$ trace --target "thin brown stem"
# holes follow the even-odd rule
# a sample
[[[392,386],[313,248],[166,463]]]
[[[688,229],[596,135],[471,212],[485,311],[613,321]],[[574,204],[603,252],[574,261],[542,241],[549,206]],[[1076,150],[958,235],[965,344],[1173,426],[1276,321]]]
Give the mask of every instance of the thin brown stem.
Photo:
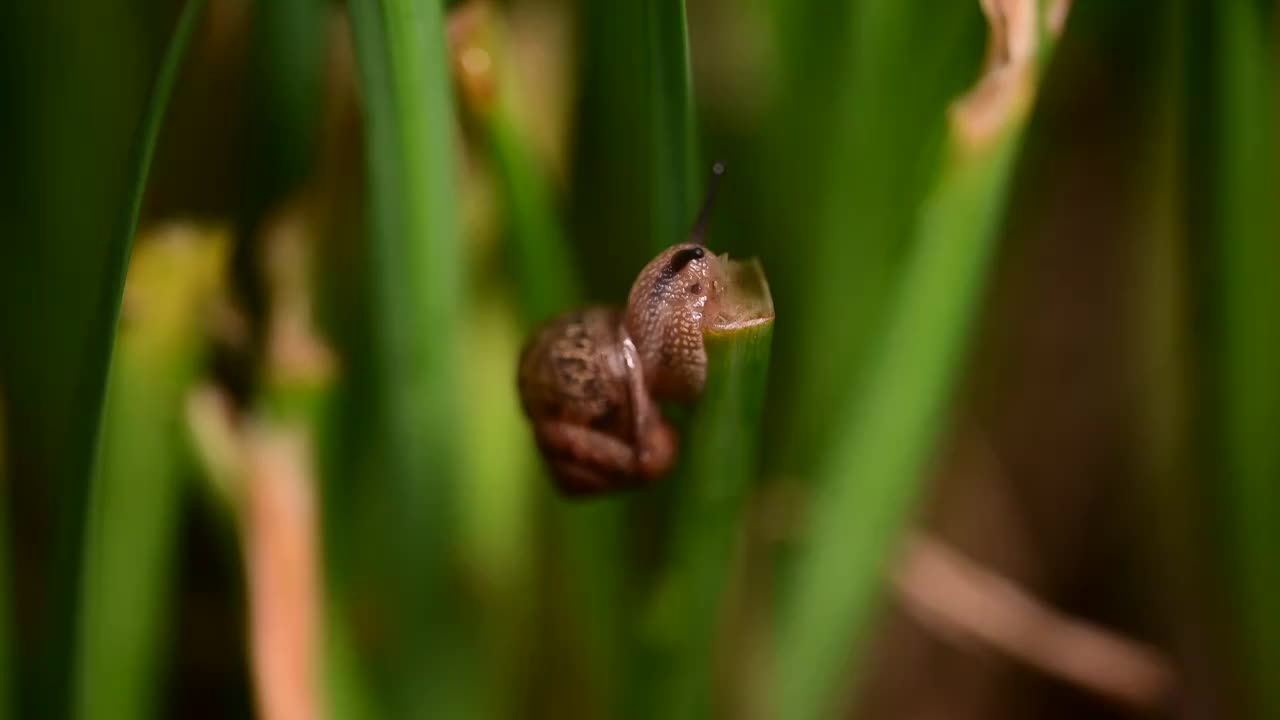
[[[1150,710],[1167,701],[1173,684],[1173,672],[1167,659],[1155,649],[1049,607],[1007,579],[970,560],[936,538],[917,531],[906,541],[904,558],[894,573],[893,583],[898,598],[909,613],[940,636],[981,644],[1071,684],[1137,709]]]

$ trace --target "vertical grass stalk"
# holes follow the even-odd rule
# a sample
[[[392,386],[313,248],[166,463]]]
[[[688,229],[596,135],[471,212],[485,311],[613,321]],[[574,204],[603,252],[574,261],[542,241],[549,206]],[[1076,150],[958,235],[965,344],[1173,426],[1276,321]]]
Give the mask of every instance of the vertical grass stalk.
[[[553,189],[544,172],[539,167],[521,119],[520,79],[508,55],[510,48],[505,26],[497,11],[480,4],[462,8],[450,16],[450,38],[464,109],[480,123],[505,215],[504,230],[520,299],[523,319],[529,326],[545,321],[581,299],[580,283],[575,274],[575,265],[552,200]],[[472,57],[485,58],[485,62],[467,62]]]
[[[614,4],[582,3],[579,23],[581,83],[578,137],[574,167],[575,228],[581,256],[594,271],[590,291],[607,290],[610,297],[623,297],[637,271],[656,251],[684,238],[692,219],[695,167],[694,124],[686,15],[683,0],[631,0]],[[629,499],[617,498],[555,509],[575,596],[581,599],[592,663],[604,685],[606,713],[618,715],[627,701],[619,691],[629,636],[624,588],[628,570],[616,560],[626,554],[622,521]],[[525,277],[527,283],[542,283]]]
[[[655,716],[671,719],[713,717],[713,686],[726,592],[733,578],[734,550],[740,538],[746,497],[755,479],[759,456],[761,427],[773,329],[773,306],[759,263],[749,263],[743,268],[739,289],[752,300],[754,311],[748,320],[705,330],[704,340],[708,356],[707,384],[685,438],[685,458],[679,475],[681,502],[676,512],[673,534],[673,557],[660,600],[658,642],[661,647]]]
[[[462,271],[455,214],[457,203],[452,129],[454,118],[446,62],[441,4],[433,0],[358,0],[349,5],[365,122],[370,228],[367,244],[372,298],[376,404],[385,470],[378,486],[368,489],[382,528],[365,558],[389,633],[378,668],[386,714],[409,717],[443,712],[454,689],[438,670],[444,662],[437,650],[448,643],[441,633],[451,631],[444,581],[445,554],[451,525],[452,489],[458,470],[454,387],[458,376],[455,357]]]
[[[780,622],[776,660],[775,713],[780,717],[804,719],[827,716],[839,680],[852,661],[855,669],[880,592],[884,571],[893,555],[942,420],[952,384],[961,364],[967,333],[981,291],[1016,154],[1032,105],[1040,69],[1049,53],[1037,43],[1053,38],[1065,19],[1065,6],[1046,16],[1031,2],[1009,1],[987,9],[1021,11],[1022,24],[1013,23],[992,54],[1002,64],[988,72],[974,91],[951,107],[943,163],[918,215],[913,241],[889,309],[885,332],[872,352],[866,388],[859,402],[848,404],[837,416],[833,449],[820,464],[817,489],[810,506],[811,520]]]
[[[1149,112],[1145,116],[1147,142],[1139,145],[1139,163],[1145,170],[1137,175],[1142,197],[1137,214],[1133,262],[1135,285],[1132,328],[1138,433],[1137,501],[1151,525],[1139,544],[1149,590],[1143,594],[1176,656],[1187,659],[1201,655],[1222,625],[1195,621],[1210,615],[1209,599],[1219,584],[1208,581],[1211,551],[1202,541],[1211,525],[1201,509],[1203,496],[1195,482],[1193,366],[1191,258],[1187,139],[1190,122],[1188,115],[1188,0],[1173,0],[1154,12],[1159,38],[1147,63],[1151,91]]]
[[[14,660],[17,652],[14,635],[14,610],[11,550],[12,545],[9,500],[11,496],[7,466],[6,443],[8,439],[4,402],[4,397],[0,394],[0,720],[18,717],[15,693],[16,664]]]
[[[132,178],[107,258],[108,264],[100,294],[98,317],[87,349],[89,357],[95,360],[84,379],[78,407],[81,411],[81,427],[70,434],[71,449],[68,453],[78,476],[89,478],[94,466],[102,420],[102,413],[125,276],[156,146],[170,97],[192,36],[204,7],[204,0],[189,0],[179,19],[152,91],[134,147]]]
[[[696,153],[685,0],[626,0],[615,3],[581,3],[577,28],[581,40],[578,120],[573,173],[574,239],[587,267],[593,267],[589,292],[611,296],[625,293],[639,268],[659,250],[683,238],[690,224],[698,171]]]
[[[139,0],[85,0],[72,11],[46,3],[6,3],[0,11],[3,81],[7,94],[0,153],[9,169],[0,185],[0,308],[0,373],[4,378],[13,484],[38,505],[14,517],[16,527],[26,527],[22,517],[48,516],[48,523],[23,554],[42,568],[35,593],[42,599],[30,623],[32,645],[16,669],[22,715],[62,718],[68,714],[84,523],[107,371],[105,353],[111,352],[116,302],[129,241],[120,239],[139,162],[147,102],[179,2],[170,4],[162,27],[145,27],[143,8],[160,9]]]
[[[785,472],[808,475],[821,451],[832,439],[826,413],[833,400],[840,405],[861,386],[869,348],[880,326],[903,247],[911,232],[913,212],[927,188],[938,157],[940,131],[936,118],[969,80],[966,58],[978,46],[980,25],[973,3],[947,3],[928,7],[891,0],[865,0],[840,10],[823,8],[819,18],[805,17],[804,3],[786,3],[777,8],[789,50],[802,55],[789,61],[804,77],[787,77],[795,86],[786,100],[798,106],[782,109],[787,123],[779,148],[778,172],[788,181],[776,183],[780,208],[794,208],[784,231],[804,239],[790,245],[792,264],[805,269],[792,293],[799,301],[779,347],[791,349],[777,358],[782,376],[795,379],[777,388],[778,418],[787,418],[771,429],[782,455],[775,460]],[[831,49],[818,44],[847,38],[847,48]],[[849,27],[813,29],[843,19]],[[823,59],[836,67],[815,67]],[[793,35],[802,28],[810,40]],[[827,82],[815,86],[814,76]]]
[[[1213,2],[1214,82],[1216,101],[1213,230],[1217,254],[1216,305],[1221,336],[1215,360],[1221,481],[1228,514],[1230,567],[1241,614],[1238,622],[1246,651],[1257,717],[1280,717],[1280,686],[1275,681],[1280,669],[1280,569],[1274,558],[1280,535],[1273,513],[1280,504],[1280,445],[1274,439],[1275,428],[1280,427],[1280,326],[1274,315],[1280,304],[1280,285],[1275,281],[1280,262],[1280,149],[1277,138],[1275,11],[1258,2]]]
[[[85,354],[85,374],[80,378],[74,403],[78,416],[66,439],[66,487],[83,489],[69,492],[68,524],[61,539],[75,552],[78,562],[68,564],[69,577],[60,587],[75,610],[70,618],[53,618],[71,630],[62,637],[53,637],[50,693],[45,699],[52,705],[44,709],[53,717],[69,714],[66,709],[85,699],[86,690],[115,668],[84,659],[85,648],[94,646],[101,632],[109,630],[93,615],[103,589],[94,583],[128,579],[112,578],[101,543],[115,540],[102,534],[105,524],[129,524],[132,510],[128,504],[107,503],[114,490],[103,484],[112,481],[100,447],[108,382],[124,283],[154,153],[168,104],[187,50],[204,8],[204,0],[190,0],[182,11],[164,57],[134,141],[130,180],[119,211],[118,223],[109,241]],[[146,684],[151,678],[144,662],[127,681]],[[157,499],[161,507],[167,492],[156,486],[154,497],[141,492],[139,503]],[[86,710],[111,716],[112,706]],[[87,664],[72,665],[71,657],[78,652]],[[155,569],[140,563],[145,572]]]
[[[648,54],[649,148],[654,165],[650,175],[651,187],[652,247],[655,253],[682,239],[692,219],[694,177],[696,158],[694,135],[694,114],[685,0],[643,0],[645,4],[645,33]]]
[[[574,272],[575,264],[564,240],[558,219],[554,215],[547,182],[537,171],[527,145],[520,136],[513,114],[499,112],[489,123],[489,140],[493,158],[501,181],[502,194],[507,204],[511,238],[510,246],[515,255],[521,306],[527,325],[532,325],[548,319],[565,310],[580,298],[579,283]]]
[[[494,12],[468,9],[451,18],[455,55],[460,59],[479,51],[491,60],[480,68],[456,61],[465,108],[480,122],[505,208],[507,244],[520,300],[520,313],[526,331],[566,310],[583,300],[574,259],[554,210],[549,183],[535,165],[534,154],[520,126],[516,79],[507,57],[504,28]],[[589,676],[582,679],[585,704],[606,713],[615,706],[615,686],[623,655],[625,569],[616,560],[623,552],[623,500],[609,499],[588,503],[567,503],[548,495],[550,483],[529,439],[525,440],[526,461],[536,469],[519,481],[541,483],[544,520],[551,525],[542,572],[551,576],[553,565],[564,563],[566,597],[557,596],[558,588],[543,587],[549,603],[569,602],[579,623]],[[515,354],[508,360],[514,368]]]
[[[183,434],[181,420],[186,390],[198,371],[204,348],[202,312],[219,286],[228,244],[225,235],[177,227],[155,235],[137,249],[128,279],[128,313],[120,332],[110,378],[101,450],[86,531],[76,672],[75,717],[82,718],[155,717],[165,684],[162,661],[182,489]]]

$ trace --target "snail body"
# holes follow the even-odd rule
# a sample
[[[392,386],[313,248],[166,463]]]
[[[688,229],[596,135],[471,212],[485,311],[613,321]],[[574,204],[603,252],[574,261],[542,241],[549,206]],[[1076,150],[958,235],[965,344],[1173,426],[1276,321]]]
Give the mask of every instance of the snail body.
[[[592,307],[564,313],[535,331],[520,355],[518,381],[523,410],[532,423],[535,440],[561,493],[572,496],[591,495],[645,485],[663,476],[676,461],[678,436],[661,414],[659,401],[690,403],[700,395],[706,380],[706,354],[703,342],[703,324],[718,302],[723,286],[716,255],[702,245],[702,233],[714,190],[714,182],[689,240],[666,249],[643,268],[631,288],[626,308]],[[724,171],[717,163],[713,180]]]

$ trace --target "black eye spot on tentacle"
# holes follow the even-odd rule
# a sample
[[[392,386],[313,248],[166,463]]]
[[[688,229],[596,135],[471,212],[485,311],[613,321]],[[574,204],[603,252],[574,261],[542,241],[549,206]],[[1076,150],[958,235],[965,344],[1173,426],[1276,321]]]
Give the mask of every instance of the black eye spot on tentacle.
[[[702,290],[702,287],[700,283],[693,283],[687,287],[687,291],[691,294],[700,294]]]
[[[691,262],[697,259],[702,259],[705,255],[705,249],[699,246],[695,246],[677,251],[672,257],[662,274],[664,280],[668,280],[673,277]]]

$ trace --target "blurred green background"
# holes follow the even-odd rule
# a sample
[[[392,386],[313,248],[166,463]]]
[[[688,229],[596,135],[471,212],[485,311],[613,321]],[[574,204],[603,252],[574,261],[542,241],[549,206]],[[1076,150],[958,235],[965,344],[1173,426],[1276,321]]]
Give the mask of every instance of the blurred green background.
[[[834,0],[346,0],[10,0],[0,11],[0,513],[0,718],[818,718],[1280,718],[1280,131],[1277,3],[1260,1]],[[771,285],[777,327],[713,340],[708,393],[692,408],[666,408],[683,436],[680,464],[651,489],[573,502],[554,494],[519,406],[514,369],[523,339],[536,324],[585,301],[620,305],[643,263],[688,232],[713,159],[728,164],[707,239],[714,252],[759,258]]]

